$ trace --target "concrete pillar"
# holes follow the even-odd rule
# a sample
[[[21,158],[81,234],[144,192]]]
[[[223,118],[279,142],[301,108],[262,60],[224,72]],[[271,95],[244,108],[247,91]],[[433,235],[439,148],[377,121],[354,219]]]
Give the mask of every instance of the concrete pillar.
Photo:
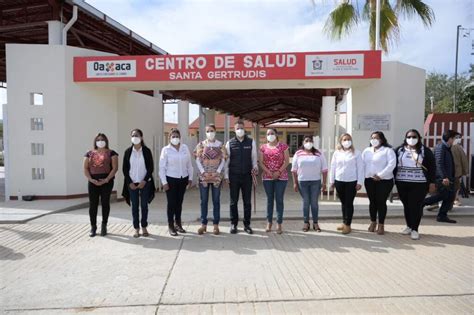
[[[254,138],[257,150],[257,152],[259,152],[258,148],[260,148],[260,126],[259,124],[255,124],[254,126],[254,130],[255,136]]]
[[[230,134],[230,116],[227,114],[225,114],[224,125],[224,142],[225,144],[228,140],[229,142]]]
[[[189,101],[186,101],[180,100],[177,105],[178,109],[178,128],[181,134],[181,139],[182,143],[184,143],[188,145],[189,135],[188,137],[189,131]]]
[[[335,96],[322,96],[322,103],[320,119],[320,133],[322,144],[321,148],[324,150],[328,150],[328,144],[332,148],[334,148],[335,142],[335,116],[334,118],[336,104],[335,103],[336,99]]]
[[[156,105],[158,108],[158,115],[156,118],[156,122],[158,133],[156,136],[156,142],[154,150],[155,156],[154,160],[155,162],[155,170],[158,170],[158,166],[160,154],[165,142],[164,135],[164,111],[163,96],[158,90],[154,90],[153,93],[154,98],[156,98]],[[159,176],[156,176],[156,178],[159,182]]]
[[[208,108],[205,112],[206,120],[206,124],[215,124],[215,117],[216,113],[215,110],[209,109]]]
[[[201,141],[202,141],[206,138],[205,131],[206,122],[207,114],[205,109],[200,105],[199,108],[199,136],[198,140]]]
[[[48,25],[48,44],[51,45],[61,45],[62,43],[62,36],[63,24],[59,21],[54,20],[50,21],[47,21]]]

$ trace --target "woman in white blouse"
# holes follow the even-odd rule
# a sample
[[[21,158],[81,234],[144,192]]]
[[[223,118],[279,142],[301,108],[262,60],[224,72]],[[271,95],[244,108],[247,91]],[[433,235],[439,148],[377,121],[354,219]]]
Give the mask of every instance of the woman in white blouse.
[[[394,185],[393,177],[393,171],[396,165],[396,156],[394,151],[388,143],[384,135],[381,131],[376,131],[371,134],[370,145],[362,153],[362,159],[364,163],[365,173],[365,181],[364,183],[370,203],[369,208],[371,222],[368,229],[369,232],[376,232],[380,235],[384,235],[384,223],[387,211],[386,201]],[[377,215],[378,217],[378,228],[377,225]]]
[[[354,209],[353,203],[357,192],[361,189],[364,178],[364,171],[363,164],[360,152],[355,149],[352,143],[352,139],[351,135],[346,133],[340,137],[338,146],[332,157],[330,172],[330,181],[331,187],[336,189],[338,195],[341,202],[341,206],[343,219],[343,224],[336,229],[340,230],[343,234],[347,234],[351,232],[351,225]]]
[[[162,149],[159,162],[159,176],[167,196],[167,211],[169,230],[170,235],[177,236],[177,232],[186,233],[182,226],[181,216],[183,199],[187,188],[192,186],[193,173],[192,158],[191,154],[186,144],[180,143],[180,133],[178,129],[173,128],[170,133],[169,139],[171,143]]]

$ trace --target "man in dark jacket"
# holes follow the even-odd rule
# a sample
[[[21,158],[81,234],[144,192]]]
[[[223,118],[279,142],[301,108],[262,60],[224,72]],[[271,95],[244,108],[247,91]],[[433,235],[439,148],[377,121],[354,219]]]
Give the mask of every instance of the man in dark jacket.
[[[455,137],[457,133],[452,130],[446,130],[443,134],[441,143],[437,144],[434,151],[436,163],[436,184],[438,192],[436,195],[426,198],[423,205],[430,205],[442,201],[437,218],[437,222],[456,223],[456,221],[450,219],[447,215],[448,211],[452,208],[455,196],[454,182],[455,178],[454,160],[451,151],[451,146],[453,145]]]

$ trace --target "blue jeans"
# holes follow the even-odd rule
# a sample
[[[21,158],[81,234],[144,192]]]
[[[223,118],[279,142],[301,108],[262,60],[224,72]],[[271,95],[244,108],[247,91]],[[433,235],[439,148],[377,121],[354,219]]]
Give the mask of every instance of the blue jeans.
[[[208,217],[207,219],[208,212],[208,208],[209,190],[213,191],[212,192],[213,214],[213,224],[219,224],[220,218],[220,199],[221,185],[215,187],[214,184],[208,184],[206,188],[200,183],[199,185],[201,201],[201,222],[204,226],[208,224]]]
[[[148,227],[148,202],[150,194],[151,187],[151,183],[150,181],[145,184],[144,189],[137,189],[133,190],[129,188],[130,198],[131,203],[132,207],[132,211],[133,225],[135,229],[139,229],[139,204],[141,207],[142,212],[141,225],[143,227]]]
[[[272,224],[273,218],[274,202],[276,202],[277,218],[277,223],[281,225],[283,220],[284,204],[284,195],[287,184],[287,180],[263,180],[263,184],[267,197],[267,222]]]
[[[309,209],[311,206],[311,210],[313,221],[313,223],[318,223],[318,214],[319,210],[318,199],[320,194],[321,188],[321,179],[316,181],[298,181],[298,189],[300,193],[303,198],[303,214],[305,223],[309,223]]]

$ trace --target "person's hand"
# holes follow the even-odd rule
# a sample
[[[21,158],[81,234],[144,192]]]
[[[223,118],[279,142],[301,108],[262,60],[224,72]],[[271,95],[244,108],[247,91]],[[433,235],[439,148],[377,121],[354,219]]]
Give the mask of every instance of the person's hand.
[[[333,191],[335,187],[335,185],[333,182],[330,186],[330,191]]]
[[[429,193],[432,194],[436,192],[436,185],[434,183],[430,183],[429,188]]]
[[[224,181],[225,186],[228,187],[229,187],[230,182],[228,178],[225,178]]]
[[[143,189],[145,187],[146,183],[146,181],[141,181],[137,187],[139,189]]]
[[[374,181],[379,181],[382,179],[377,175],[375,175],[372,177]]]
[[[257,168],[253,168],[251,172],[253,176],[254,175],[258,175],[258,169]]]
[[[321,192],[323,192],[324,193],[327,186],[326,183],[322,183],[324,184],[321,186]]]
[[[356,191],[358,191],[363,187],[359,184],[357,184],[356,187]]]
[[[295,183],[293,186],[295,192],[298,192],[298,185]]]
[[[89,181],[93,184],[97,186],[101,186],[101,184],[98,180],[91,178]]]
[[[272,173],[272,178],[275,180],[279,178],[281,174],[280,171],[276,171]]]
[[[137,188],[137,187],[134,183],[130,183],[129,186],[130,189],[132,190],[136,190]]]
[[[170,189],[169,184],[164,184],[163,186],[163,190],[166,191],[168,191]]]
[[[444,178],[442,181],[442,184],[445,186],[449,186],[450,182],[448,178]]]
[[[187,189],[191,188],[193,185],[193,181],[192,180],[188,180],[188,182]]]

